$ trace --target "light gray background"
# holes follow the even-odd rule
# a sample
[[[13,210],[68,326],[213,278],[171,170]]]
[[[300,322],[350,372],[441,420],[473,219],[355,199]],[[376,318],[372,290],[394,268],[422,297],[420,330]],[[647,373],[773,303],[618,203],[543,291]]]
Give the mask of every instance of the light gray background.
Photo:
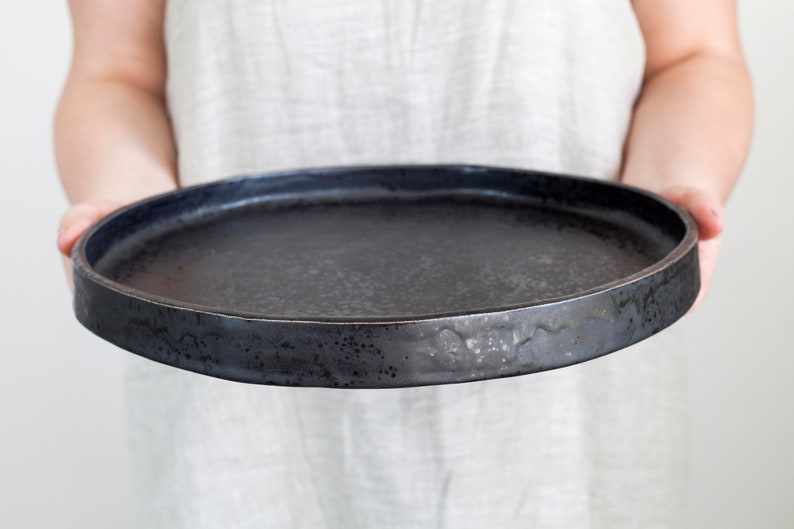
[[[55,246],[56,226],[66,204],[56,178],[51,143],[51,123],[55,102],[67,68],[71,43],[65,1],[35,0],[3,3],[0,12],[0,227],[2,231],[2,351],[0,355],[0,528],[132,528],[121,371],[125,353],[94,338],[74,321]],[[729,204],[724,251],[709,300],[694,314],[681,322],[696,346],[689,353],[691,415],[691,515],[693,528],[794,528],[794,346],[790,337],[794,324],[794,203],[794,3],[784,0],[743,3],[741,13],[742,33],[755,84],[757,108],[755,141],[745,174]]]

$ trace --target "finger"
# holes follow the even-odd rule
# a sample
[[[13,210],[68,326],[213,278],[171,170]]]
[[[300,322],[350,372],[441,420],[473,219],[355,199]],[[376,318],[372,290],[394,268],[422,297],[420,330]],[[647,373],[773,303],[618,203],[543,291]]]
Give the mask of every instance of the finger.
[[[689,312],[695,310],[703,301],[708,293],[713,276],[722,243],[722,237],[720,236],[706,241],[702,241],[698,244],[700,268],[700,279],[701,285],[699,293],[694,303]]]
[[[698,226],[699,240],[709,240],[718,236],[723,230],[723,207],[719,199],[710,193],[702,189],[693,187],[683,187],[668,190],[664,195],[689,211]]]
[[[70,291],[74,291],[72,271],[73,267],[71,259],[65,256],[61,256],[63,268],[64,270],[67,282],[67,285]]]
[[[708,292],[708,286],[702,283],[701,282],[701,287],[699,292],[693,304],[687,313],[691,313],[699,307],[706,297]]]

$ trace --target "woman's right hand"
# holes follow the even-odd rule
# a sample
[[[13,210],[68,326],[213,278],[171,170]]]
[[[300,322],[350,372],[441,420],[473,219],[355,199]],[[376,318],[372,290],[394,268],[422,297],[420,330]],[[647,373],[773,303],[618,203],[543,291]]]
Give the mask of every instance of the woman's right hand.
[[[114,201],[90,201],[73,204],[61,218],[57,241],[57,247],[61,254],[69,288],[73,291],[71,252],[76,242],[91,225],[122,206],[122,204]]]

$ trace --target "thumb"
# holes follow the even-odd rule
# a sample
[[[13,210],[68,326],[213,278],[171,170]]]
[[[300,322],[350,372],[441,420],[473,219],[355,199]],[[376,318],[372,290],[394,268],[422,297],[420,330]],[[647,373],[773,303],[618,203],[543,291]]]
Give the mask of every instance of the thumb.
[[[79,238],[91,225],[118,208],[121,204],[110,201],[103,201],[99,202],[87,202],[75,204],[65,213],[61,219],[57,241],[57,246],[60,252],[66,257],[70,257],[74,245]]]
[[[692,216],[698,228],[700,241],[713,239],[721,234],[723,230],[723,207],[721,201],[713,194],[701,188],[688,186],[681,186],[666,189],[661,194],[670,200],[686,209]]]

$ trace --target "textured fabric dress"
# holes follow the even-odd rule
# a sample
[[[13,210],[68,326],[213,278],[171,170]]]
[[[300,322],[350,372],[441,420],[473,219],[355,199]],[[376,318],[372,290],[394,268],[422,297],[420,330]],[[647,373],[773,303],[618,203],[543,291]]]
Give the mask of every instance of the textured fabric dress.
[[[134,358],[128,374],[131,436],[140,528],[158,528],[633,528],[679,527],[685,491],[683,369],[675,328],[639,345],[588,363],[543,374],[459,385],[392,390],[338,390],[252,386],[208,378]],[[339,0],[331,3],[318,0],[170,0],[167,7],[168,101],[178,152],[182,185],[286,168],[393,163],[472,163],[540,169],[608,179],[616,177],[644,66],[643,42],[629,0]]]

